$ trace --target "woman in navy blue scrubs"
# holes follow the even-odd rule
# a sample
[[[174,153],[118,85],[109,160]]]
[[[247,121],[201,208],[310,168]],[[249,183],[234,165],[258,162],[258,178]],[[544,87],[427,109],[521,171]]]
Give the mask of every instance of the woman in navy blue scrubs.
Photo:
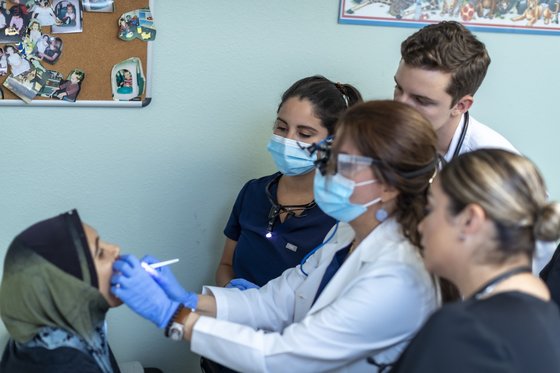
[[[283,94],[277,113],[272,136],[268,144],[268,149],[279,171],[271,175],[248,181],[239,193],[224,231],[226,238],[223,254],[216,273],[216,283],[221,286],[233,286],[241,288],[260,286],[277,277],[286,269],[296,266],[313,248],[322,243],[326,236],[337,221],[323,213],[315,203],[313,194],[314,162],[316,155],[311,156],[302,148],[323,140],[332,135],[337,118],[349,107],[362,100],[361,94],[352,85],[333,82],[321,76],[310,76],[296,82]]]

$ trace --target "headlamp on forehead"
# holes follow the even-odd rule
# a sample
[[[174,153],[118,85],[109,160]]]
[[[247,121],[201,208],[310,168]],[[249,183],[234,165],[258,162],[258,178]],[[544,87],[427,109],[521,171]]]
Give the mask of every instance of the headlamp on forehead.
[[[322,175],[325,175],[327,170],[327,164],[329,160],[331,153],[331,149],[334,138],[333,136],[329,136],[319,142],[313,143],[308,146],[303,146],[298,143],[301,149],[305,150],[310,156],[317,153],[317,158],[314,162],[316,168],[320,171]]]

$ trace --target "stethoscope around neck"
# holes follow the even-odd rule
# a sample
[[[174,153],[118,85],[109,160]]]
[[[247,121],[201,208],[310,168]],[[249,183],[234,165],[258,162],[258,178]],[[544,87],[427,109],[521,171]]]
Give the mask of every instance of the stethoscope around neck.
[[[302,268],[308,259],[310,257],[318,250],[320,249],[330,241],[335,235],[338,229],[339,224],[339,220],[337,222],[332,230],[332,232],[327,239],[322,242],[322,243],[318,245],[307,254],[305,256],[301,261],[299,267],[302,273],[307,277],[308,273]]]
[[[456,158],[460,153],[465,139],[469,124],[469,113],[467,110],[464,115],[464,124],[461,130],[461,131],[458,142],[453,153],[452,159]]]

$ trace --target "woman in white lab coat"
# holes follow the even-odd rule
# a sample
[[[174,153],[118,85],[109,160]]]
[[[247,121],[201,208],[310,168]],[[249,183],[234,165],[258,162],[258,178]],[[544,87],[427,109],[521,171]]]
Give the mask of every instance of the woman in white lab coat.
[[[345,372],[381,371],[395,360],[438,303],[437,291],[420,255],[417,223],[422,218],[426,199],[426,190],[436,170],[436,136],[429,122],[410,106],[392,101],[371,101],[351,107],[339,121],[330,157],[321,159],[314,183],[315,199],[320,208],[341,222],[336,233],[327,235],[323,247],[299,266],[289,269],[260,289],[240,290],[206,286],[200,296],[183,290],[167,268],[153,270],[147,266],[153,258],[141,262],[132,255],[122,256],[115,264],[112,291],[132,309],[165,330],[167,337],[190,340],[192,351],[241,372],[279,372],[289,370],[308,372],[332,371]]]

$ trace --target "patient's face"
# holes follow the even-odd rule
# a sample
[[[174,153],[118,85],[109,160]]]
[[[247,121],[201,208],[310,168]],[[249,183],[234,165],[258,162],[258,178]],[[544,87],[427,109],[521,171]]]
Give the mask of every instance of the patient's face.
[[[120,254],[120,248],[116,245],[108,243],[100,239],[97,231],[87,224],[83,224],[86,236],[96,269],[98,278],[99,290],[111,307],[115,307],[123,303],[110,292],[110,280],[113,272],[112,267],[114,262]]]

